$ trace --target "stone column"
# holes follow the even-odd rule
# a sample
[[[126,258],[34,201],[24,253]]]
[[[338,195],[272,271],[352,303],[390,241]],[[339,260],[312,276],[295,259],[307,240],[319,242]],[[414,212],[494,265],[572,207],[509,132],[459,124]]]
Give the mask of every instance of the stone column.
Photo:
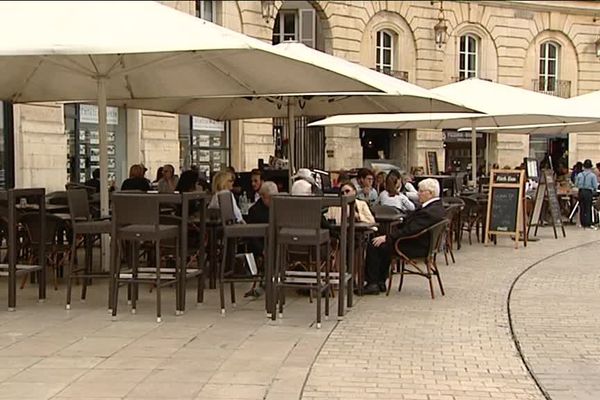
[[[422,167],[424,172],[427,173],[426,162],[427,164],[426,153],[429,151],[436,151],[440,171],[444,170],[445,162],[445,153],[443,145],[443,134],[441,130],[418,129],[409,131],[408,170],[409,171],[414,167]]]
[[[167,163],[174,164],[176,172],[179,168],[179,148],[178,125],[178,119],[177,115],[167,113],[144,110],[141,113],[141,142],[140,147],[141,157],[141,161],[148,169],[146,177],[153,180],[159,167]]]
[[[529,135],[502,134],[498,134],[496,142],[496,161],[502,169],[505,165],[513,168],[519,165],[523,162],[523,158],[529,156]]]
[[[14,105],[15,131],[15,186],[20,188],[27,187],[44,187],[48,191],[65,190],[65,185],[68,180],[67,171],[67,163],[68,143],[64,123],[64,110],[61,104],[37,103],[39,104],[22,104]]]
[[[325,170],[332,170],[349,169],[351,168],[362,167],[363,162],[362,157],[362,147],[360,141],[358,128],[334,127],[327,127],[325,130]]]

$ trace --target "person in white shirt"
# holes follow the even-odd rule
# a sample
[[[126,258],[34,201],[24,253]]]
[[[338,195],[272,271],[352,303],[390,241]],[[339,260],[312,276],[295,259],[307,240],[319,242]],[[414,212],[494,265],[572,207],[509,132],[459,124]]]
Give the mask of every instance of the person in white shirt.
[[[300,168],[296,174],[297,175],[292,176],[292,179],[296,179],[293,184],[291,190],[291,194],[294,196],[309,196],[314,194],[316,187],[316,183],[312,174],[310,170],[306,168]]]
[[[407,173],[403,173],[401,176],[401,192],[407,196],[412,202],[418,204],[419,202],[419,197],[418,192],[412,183],[410,175]]]
[[[395,174],[388,174],[386,181],[386,190],[382,191],[379,196],[378,203],[382,205],[395,207],[402,212],[406,213],[415,210],[415,205],[411,202],[407,196],[399,192],[400,180]]]

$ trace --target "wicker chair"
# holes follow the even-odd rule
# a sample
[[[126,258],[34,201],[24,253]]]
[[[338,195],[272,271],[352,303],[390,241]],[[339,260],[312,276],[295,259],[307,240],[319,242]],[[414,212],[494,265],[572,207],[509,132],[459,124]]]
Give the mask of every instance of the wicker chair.
[[[398,239],[394,245],[395,252],[399,258],[401,262],[400,281],[398,290],[401,291],[404,279],[404,275],[416,275],[425,277],[428,280],[432,299],[435,299],[432,277],[436,275],[442,296],[445,295],[438,267],[436,261],[436,255],[442,247],[442,241],[445,233],[448,227],[448,221],[444,219],[440,222],[416,234]],[[405,254],[401,249],[403,241],[412,240],[425,237],[427,234],[429,237],[429,248],[426,256],[416,258],[412,258]],[[390,271],[388,284],[387,295],[390,293],[393,278],[392,271]],[[425,268],[419,266],[419,262],[423,263]]]

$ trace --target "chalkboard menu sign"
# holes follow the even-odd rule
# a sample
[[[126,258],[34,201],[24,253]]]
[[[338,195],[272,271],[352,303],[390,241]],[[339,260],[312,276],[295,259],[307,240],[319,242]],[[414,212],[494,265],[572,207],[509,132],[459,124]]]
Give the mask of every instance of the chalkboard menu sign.
[[[542,219],[542,206],[545,199],[550,214],[555,238],[558,238],[557,227],[561,228],[564,237],[566,237],[566,233],[562,221],[562,216],[552,170],[544,170],[541,177],[540,183],[537,189],[533,215],[529,226],[536,226],[534,233],[534,235],[537,235],[537,231]]]
[[[493,231],[506,232],[516,232],[518,220],[517,212],[519,208],[519,188],[512,188],[496,187],[491,190],[492,205],[492,209],[490,218],[489,229]]]
[[[439,173],[438,161],[437,156],[437,152],[433,151],[429,151],[426,153],[427,161],[427,173],[430,175],[438,175]]]
[[[491,173],[490,186],[490,190],[488,196],[487,225],[485,243],[489,243],[490,235],[500,235],[513,236],[515,239],[515,247],[518,247],[519,236],[521,232],[526,232],[523,214],[524,171],[493,170]],[[524,239],[526,245],[526,236]]]

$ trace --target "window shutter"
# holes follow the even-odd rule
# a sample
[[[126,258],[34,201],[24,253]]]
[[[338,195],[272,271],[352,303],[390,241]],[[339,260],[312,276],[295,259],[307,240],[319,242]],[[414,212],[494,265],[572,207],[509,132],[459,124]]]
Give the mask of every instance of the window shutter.
[[[299,9],[299,41],[309,47],[315,48],[316,44],[316,15],[315,10],[311,9]]]

